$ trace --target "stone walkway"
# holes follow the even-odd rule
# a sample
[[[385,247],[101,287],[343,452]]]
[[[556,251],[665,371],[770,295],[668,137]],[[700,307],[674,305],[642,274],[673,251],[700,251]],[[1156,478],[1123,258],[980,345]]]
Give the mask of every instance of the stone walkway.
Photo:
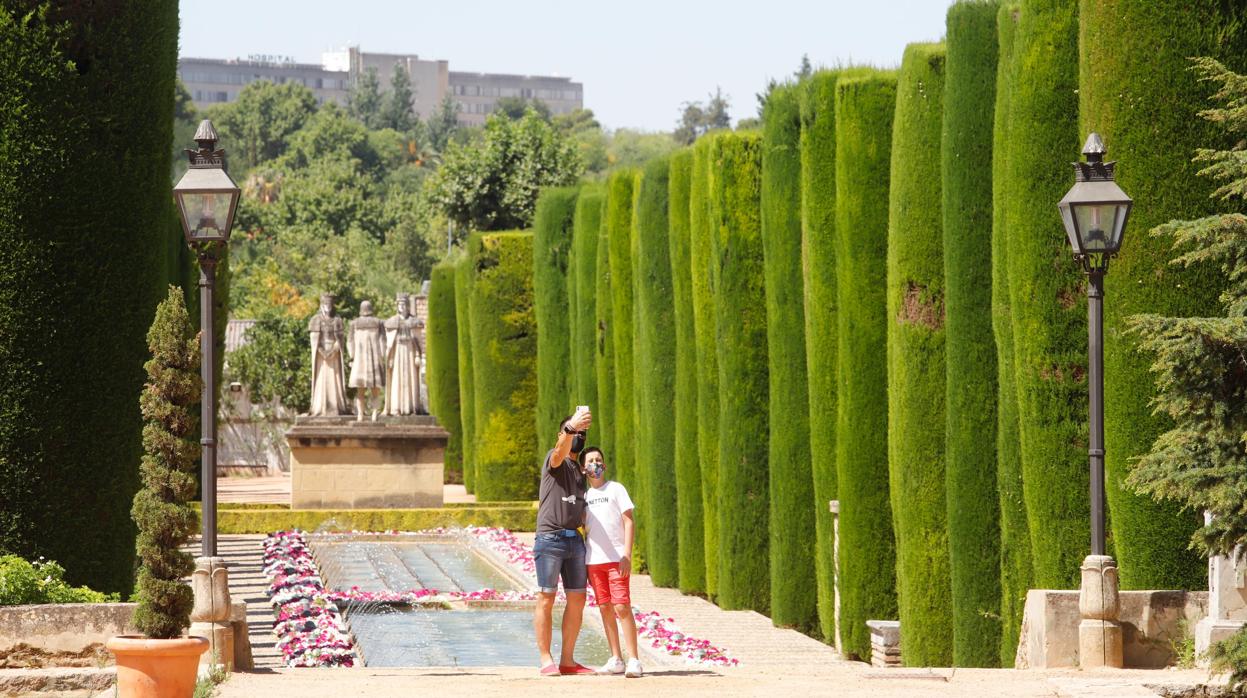
[[[636,575],[632,585],[634,603],[643,610],[653,610],[675,619],[685,633],[712,641],[740,660],[741,666],[724,670],[680,665],[652,669],[641,681],[628,681],[619,677],[560,677],[557,690],[578,696],[617,695],[621,690],[632,694],[698,696],[774,695],[792,698],[826,695],[889,698],[940,696],[997,698],[1048,697],[1069,698],[1140,698],[1158,695],[1144,686],[1148,684],[1194,684],[1208,679],[1204,671],[1124,671],[1094,672],[961,669],[873,669],[864,664],[841,659],[834,649],[794,631],[775,628],[766,617],[751,611],[725,611],[702,599],[652,585],[648,576]],[[265,581],[260,566],[262,535],[223,535],[219,541],[219,552],[230,563],[233,599],[247,601],[251,640],[256,662],[256,671],[235,674],[218,689],[222,698],[286,695],[310,698],[352,696],[468,695],[481,698],[549,693],[556,686],[536,674],[536,659],[532,668],[433,668],[411,669],[375,668],[329,669],[283,668],[271,634],[272,616],[264,593]],[[599,622],[590,610],[585,622]],[[531,544],[531,533],[519,536]]]

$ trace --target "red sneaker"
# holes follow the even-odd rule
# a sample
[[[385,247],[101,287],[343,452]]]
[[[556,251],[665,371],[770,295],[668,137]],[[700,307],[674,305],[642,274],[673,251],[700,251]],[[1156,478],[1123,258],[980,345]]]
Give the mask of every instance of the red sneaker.
[[[559,673],[563,675],[596,675],[595,671],[578,663],[568,666],[560,665],[558,668]]]
[[[540,669],[540,675],[545,676],[559,676],[561,673],[560,667],[553,663],[545,666]]]

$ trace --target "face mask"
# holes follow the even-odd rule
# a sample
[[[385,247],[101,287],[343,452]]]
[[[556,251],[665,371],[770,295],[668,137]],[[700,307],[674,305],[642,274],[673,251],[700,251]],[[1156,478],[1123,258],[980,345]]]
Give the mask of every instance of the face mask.
[[[581,432],[577,432],[572,442],[571,451],[575,453],[580,453],[583,449],[585,445],[586,439],[585,435]]]
[[[605,471],[605,468],[603,464],[586,465],[586,472],[594,479],[600,479]]]

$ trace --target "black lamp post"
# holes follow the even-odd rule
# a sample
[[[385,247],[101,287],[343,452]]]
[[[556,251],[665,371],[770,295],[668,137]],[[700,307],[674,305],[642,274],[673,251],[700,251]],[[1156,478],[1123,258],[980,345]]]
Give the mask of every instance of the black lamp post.
[[[240,193],[240,189],[225,171],[224,150],[215,148],[218,136],[210,121],[204,119],[193,137],[200,148],[186,151],[190,162],[190,168],[173,188],[186,240],[197,256],[200,265],[201,345],[201,371],[203,386],[201,405],[201,472],[202,490],[201,548],[203,557],[214,557],[216,553],[216,401],[214,342],[215,310],[214,305],[216,264],[226,250]]]
[[[1105,504],[1103,418],[1103,282],[1109,261],[1119,250],[1132,201],[1114,181],[1115,162],[1104,162],[1105,147],[1099,135],[1091,133],[1082,149],[1087,161],[1074,163],[1076,182],[1058,205],[1075,259],[1079,261],[1088,277],[1089,317],[1089,360],[1090,432],[1089,436],[1091,523],[1091,555],[1103,556],[1105,547],[1104,508]]]

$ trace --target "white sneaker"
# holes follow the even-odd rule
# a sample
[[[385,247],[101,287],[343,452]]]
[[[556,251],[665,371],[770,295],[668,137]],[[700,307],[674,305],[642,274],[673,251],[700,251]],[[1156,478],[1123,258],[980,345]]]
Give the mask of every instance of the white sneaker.
[[[601,674],[619,674],[624,672],[625,670],[624,664],[619,657],[612,656],[608,662],[601,667],[597,672]]]
[[[627,660],[625,675],[628,678],[635,678],[643,676],[643,669],[638,659],[634,657]]]

